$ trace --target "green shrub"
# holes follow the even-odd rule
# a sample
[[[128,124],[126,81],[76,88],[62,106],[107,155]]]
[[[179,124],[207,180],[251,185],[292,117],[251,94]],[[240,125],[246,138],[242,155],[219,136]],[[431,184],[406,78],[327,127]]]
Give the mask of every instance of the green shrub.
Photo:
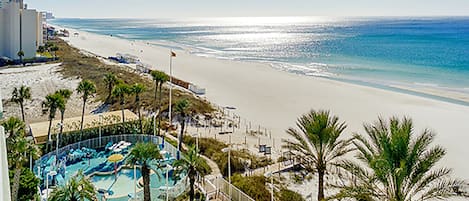
[[[270,201],[271,194],[270,193],[267,189],[265,185],[267,179],[263,176],[255,176],[243,177],[243,176],[239,174],[235,174],[232,178],[232,184],[248,195],[252,198],[257,201]]]
[[[305,201],[305,199],[298,193],[285,188],[283,188],[277,193],[277,197],[279,201]]]
[[[39,184],[40,180],[36,177],[32,171],[27,168],[23,168],[22,171],[20,178],[20,184],[18,194],[18,200],[21,201],[25,201],[34,200],[36,196],[37,192],[37,187]],[[13,180],[14,172],[12,169],[9,173],[10,181],[10,185],[13,185]]]

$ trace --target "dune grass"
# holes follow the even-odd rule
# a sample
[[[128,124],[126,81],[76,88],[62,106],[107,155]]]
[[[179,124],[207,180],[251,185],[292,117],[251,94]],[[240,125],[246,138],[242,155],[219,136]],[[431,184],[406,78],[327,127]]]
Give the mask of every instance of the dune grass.
[[[51,42],[58,47],[57,55],[62,63],[62,68],[61,72],[65,78],[78,78],[90,80],[96,84],[97,92],[96,100],[104,102],[109,94],[103,80],[105,74],[109,73],[113,73],[121,80],[127,84],[141,83],[145,86],[147,90],[141,94],[141,104],[143,110],[153,110],[155,104],[154,97],[154,84],[151,79],[134,72],[127,68],[116,65],[109,65],[102,62],[95,56],[83,53],[79,50],[69,45],[61,39],[56,39]],[[214,112],[214,110],[209,102],[201,99],[188,92],[175,89],[173,91],[173,103],[180,99],[188,99],[191,103],[191,108],[192,112],[201,114]],[[164,112],[169,108],[169,93],[168,89],[164,86],[163,91],[162,106]],[[127,109],[136,110],[133,96],[128,96],[125,107]],[[119,110],[119,105],[117,101],[113,101],[111,104],[110,110]]]

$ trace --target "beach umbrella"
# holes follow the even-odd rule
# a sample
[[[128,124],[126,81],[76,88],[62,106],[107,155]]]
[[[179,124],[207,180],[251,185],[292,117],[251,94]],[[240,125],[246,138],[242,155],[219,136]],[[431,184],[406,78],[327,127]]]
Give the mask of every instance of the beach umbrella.
[[[114,163],[114,170],[116,178],[117,180],[117,173],[116,169],[117,169],[116,165],[117,165],[116,163],[122,160],[124,159],[122,158],[124,158],[122,154],[114,154],[108,157],[108,161]]]

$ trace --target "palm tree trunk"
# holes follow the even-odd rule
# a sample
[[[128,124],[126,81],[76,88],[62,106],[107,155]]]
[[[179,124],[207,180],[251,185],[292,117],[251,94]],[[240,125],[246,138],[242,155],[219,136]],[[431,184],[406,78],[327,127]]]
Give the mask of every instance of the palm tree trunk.
[[[144,201],[151,201],[150,188],[150,180],[149,176],[150,172],[149,168],[145,165],[143,165],[142,168],[142,173],[144,188]]]
[[[154,109],[156,110],[157,93],[158,91],[159,82],[155,81],[155,90],[154,97],[155,105]]]
[[[319,179],[318,184],[318,201],[323,201],[324,199],[324,179],[325,171],[320,168],[318,171],[318,175]]]
[[[82,115],[81,119],[80,134],[80,141],[82,140],[83,132],[84,118],[85,108],[86,102],[86,98],[84,98],[83,101]]]
[[[52,150],[52,149],[51,145],[52,146],[49,139],[51,138],[51,134],[52,120],[54,119],[50,118],[49,119],[48,133],[47,137],[48,136],[47,140],[46,153],[50,151],[48,150]]]
[[[140,130],[143,135],[143,126],[141,116],[140,100],[138,93],[136,96],[136,102],[138,113],[139,118]]]
[[[121,102],[120,106],[121,104],[122,118],[122,123],[125,124],[124,108],[124,101],[122,98]]]
[[[112,88],[113,88],[111,83],[109,83],[108,88],[108,92],[107,103],[111,103],[112,93]]]
[[[22,119],[24,123],[25,121],[24,107],[23,102],[20,102],[20,104],[22,115]]]
[[[189,190],[190,201],[193,201],[195,196],[193,195],[195,195],[194,190],[195,179],[194,175],[192,176],[191,176],[189,180],[190,184],[190,192]]]
[[[181,131],[178,139],[178,150],[181,151],[182,149],[182,143],[183,137],[185,126],[185,117],[186,119],[185,115],[182,115],[181,127]]]
[[[59,136],[57,136],[57,140],[59,140],[59,137],[60,137],[60,141],[58,141],[64,143],[62,141],[63,136],[62,136],[64,124],[64,111],[65,113],[64,109],[62,112],[61,110],[61,124],[59,134],[60,132],[60,136]],[[59,144],[58,146],[60,146]]]
[[[12,188],[11,196],[12,200],[12,201],[17,200],[18,196],[19,187],[20,183],[21,170],[21,166],[18,164],[17,164],[15,169],[13,181],[14,181]]]
[[[162,90],[162,85],[164,84],[160,83],[159,86],[159,97],[158,106],[159,104],[158,108],[160,114],[161,112],[161,106]],[[160,130],[161,116],[162,115],[158,114],[158,126],[157,135],[160,136]]]

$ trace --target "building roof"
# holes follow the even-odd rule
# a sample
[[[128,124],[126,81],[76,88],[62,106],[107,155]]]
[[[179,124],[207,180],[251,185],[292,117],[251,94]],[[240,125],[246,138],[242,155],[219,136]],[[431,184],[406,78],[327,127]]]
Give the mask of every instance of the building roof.
[[[85,115],[84,120],[84,129],[95,128],[101,126],[99,125],[105,126],[110,125],[117,124],[122,122],[122,111],[115,111],[111,112],[101,113],[99,114]],[[36,144],[41,144],[46,143],[49,124],[49,120],[44,122],[33,123],[29,125],[30,131],[33,137]],[[64,120],[63,133],[67,132],[76,131],[80,130],[81,115],[77,117],[67,118]],[[126,122],[131,121],[138,120],[138,116],[134,113],[129,110],[124,110],[124,114]],[[59,132],[59,128],[60,118],[55,118],[57,119],[52,121],[51,132],[51,136],[52,136]],[[102,114],[102,122],[100,125],[100,117]]]

